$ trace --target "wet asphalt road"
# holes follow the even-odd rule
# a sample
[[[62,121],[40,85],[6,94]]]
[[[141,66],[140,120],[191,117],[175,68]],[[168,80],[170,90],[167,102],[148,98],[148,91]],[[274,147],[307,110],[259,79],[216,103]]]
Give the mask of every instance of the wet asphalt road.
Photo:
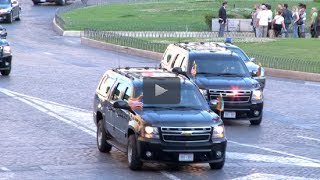
[[[223,170],[212,171],[207,164],[185,166],[178,170],[171,170],[163,164],[146,164],[142,170],[137,172],[130,171],[127,167],[126,156],[120,152],[115,150],[108,154],[100,154],[96,147],[91,115],[93,94],[99,80],[103,73],[108,69],[119,66],[155,66],[158,62],[151,60],[92,48],[81,45],[79,38],[71,38],[58,36],[52,29],[52,21],[56,6],[49,4],[38,6],[33,6],[30,0],[21,0],[23,10],[21,21],[10,24],[1,24],[7,29],[14,55],[12,74],[8,77],[0,77],[0,179],[237,179],[253,179],[260,178],[273,179],[277,177],[281,179],[320,178],[320,95],[319,91],[320,83],[316,83],[274,78],[269,78],[265,90],[265,105],[263,122],[260,127],[250,126],[248,122],[226,122],[226,128],[228,140],[227,160]]]

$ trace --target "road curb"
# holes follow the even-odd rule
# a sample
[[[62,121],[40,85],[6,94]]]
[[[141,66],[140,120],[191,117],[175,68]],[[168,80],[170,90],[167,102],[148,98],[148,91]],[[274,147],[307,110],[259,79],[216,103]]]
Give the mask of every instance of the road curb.
[[[54,31],[58,33],[60,36],[73,37],[81,37],[81,35],[82,31],[65,31],[56,23],[56,19],[54,17],[53,22],[53,27]]]
[[[124,53],[132,55],[151,59],[158,60],[160,61],[162,57],[162,53],[160,53],[144,50],[129,47],[112,44],[94,40],[87,38],[81,37],[81,43],[88,46],[92,47],[97,48],[113,51]],[[277,69],[269,68],[265,68],[267,76],[284,78],[300,80],[320,82],[320,74],[295,71]]]
[[[138,49],[125,46],[115,45],[116,44],[107,43],[90,39],[88,38],[81,37],[81,43],[88,46],[92,47],[97,48],[123,53],[129,54],[130,55],[137,56],[150,59],[158,60],[160,61],[162,57],[162,53],[158,53],[156,52]]]

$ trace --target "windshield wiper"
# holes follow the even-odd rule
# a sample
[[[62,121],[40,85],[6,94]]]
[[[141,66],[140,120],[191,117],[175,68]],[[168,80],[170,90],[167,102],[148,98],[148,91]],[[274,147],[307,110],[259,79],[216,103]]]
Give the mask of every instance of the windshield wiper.
[[[244,77],[245,75],[244,74],[234,73],[220,73],[216,75],[221,76],[229,76],[240,77]]]

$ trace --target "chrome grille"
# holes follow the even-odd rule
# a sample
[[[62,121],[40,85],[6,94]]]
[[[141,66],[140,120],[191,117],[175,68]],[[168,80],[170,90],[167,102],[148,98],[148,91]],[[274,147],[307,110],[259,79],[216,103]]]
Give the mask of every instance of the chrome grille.
[[[162,139],[166,142],[207,142],[210,140],[212,129],[211,127],[161,127]]]
[[[209,93],[210,100],[216,100],[218,96],[222,95],[224,101],[227,102],[249,102],[250,100],[251,95],[251,91],[249,90],[237,90],[237,93],[233,93],[236,91],[232,90],[219,90],[211,89],[210,88]]]

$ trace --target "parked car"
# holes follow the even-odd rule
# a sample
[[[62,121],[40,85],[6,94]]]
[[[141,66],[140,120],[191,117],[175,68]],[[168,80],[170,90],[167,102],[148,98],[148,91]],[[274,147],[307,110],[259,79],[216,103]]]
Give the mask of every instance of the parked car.
[[[195,84],[184,76],[173,73],[162,69],[152,68],[127,68],[123,69],[115,69],[107,71],[102,78],[99,84],[94,97],[94,122],[97,127],[97,145],[100,152],[109,152],[113,146],[119,150],[127,153],[129,168],[133,170],[139,170],[144,162],[151,162],[156,161],[174,165],[196,163],[209,163],[212,169],[221,169],[224,165],[227,140],[224,134],[224,126],[220,117],[211,110]],[[154,87],[154,91],[149,89],[149,87]],[[168,89],[166,85],[172,86]],[[180,99],[175,102],[176,97]],[[176,80],[171,82],[172,78]],[[158,80],[161,84],[157,84]],[[150,99],[150,95],[154,97]],[[179,94],[177,97],[175,93]]]
[[[11,23],[15,20],[20,20],[21,8],[19,2],[16,0],[0,0],[0,20],[4,20],[9,23]]]
[[[235,45],[230,43],[216,43],[220,46],[230,50],[238,54],[243,61],[244,61],[246,65],[249,70],[254,76],[253,78],[257,80],[260,84],[262,89],[264,89],[266,82],[265,72],[264,68],[259,65],[255,63],[255,58],[249,58],[249,57],[242,49]],[[258,74],[259,71],[259,76]]]
[[[217,43],[178,43],[169,45],[165,52],[160,64],[160,67],[170,71],[174,71],[178,73],[183,74],[196,83],[214,111],[221,114],[223,120],[248,120],[253,125],[260,125],[263,115],[263,92],[259,83],[255,80],[242,59],[236,53],[218,45]],[[224,100],[224,111],[220,112],[215,106],[220,95]]]
[[[0,71],[3,76],[8,76],[10,74],[11,70],[12,57],[11,50],[10,46],[7,40],[5,39],[0,39]]]
[[[34,5],[37,5],[41,3],[48,3],[46,2],[56,3],[57,5],[61,5],[62,6],[66,4],[67,2],[67,0],[32,0]]]

